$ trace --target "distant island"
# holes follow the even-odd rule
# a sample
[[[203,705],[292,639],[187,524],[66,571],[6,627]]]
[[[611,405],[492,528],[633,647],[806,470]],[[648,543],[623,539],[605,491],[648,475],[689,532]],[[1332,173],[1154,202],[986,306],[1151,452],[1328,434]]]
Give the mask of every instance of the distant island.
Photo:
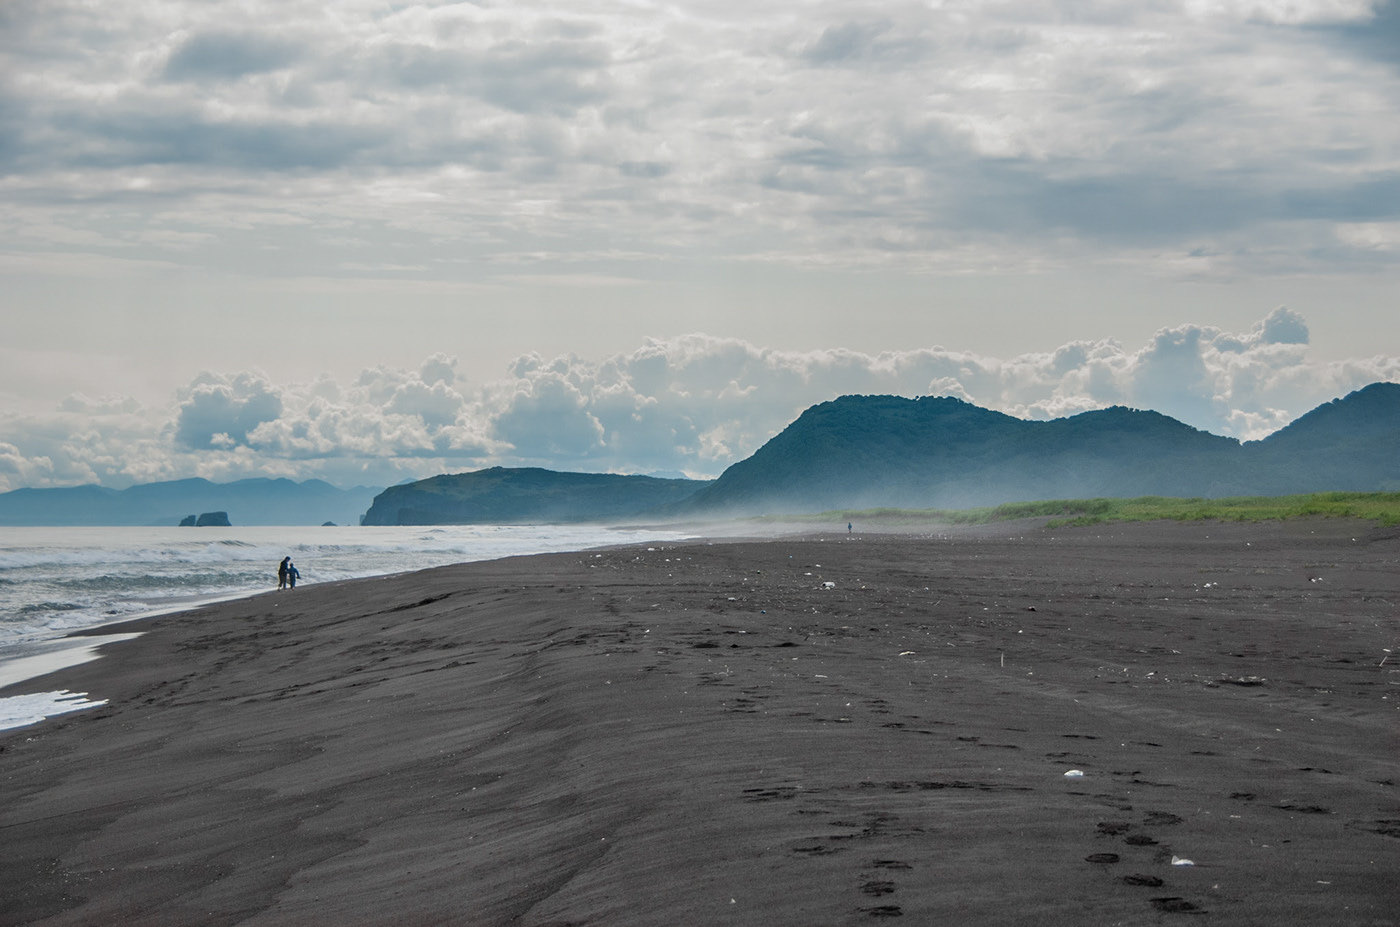
[[[203,513],[197,516],[193,515],[188,515],[179,522],[179,527],[230,527],[231,525],[227,512],[220,511]]]
[[[1400,491],[1400,384],[1377,383],[1320,406],[1263,440],[1246,443],[1200,431],[1160,413],[1117,406],[1050,421],[1024,420],[956,399],[847,396],[814,406],[748,458],[731,466],[714,482],[502,468],[441,476],[393,487],[376,496],[364,524],[435,524],[698,519],[872,508],[957,509],[1033,500],[1090,498],[1275,496],[1332,491]]]

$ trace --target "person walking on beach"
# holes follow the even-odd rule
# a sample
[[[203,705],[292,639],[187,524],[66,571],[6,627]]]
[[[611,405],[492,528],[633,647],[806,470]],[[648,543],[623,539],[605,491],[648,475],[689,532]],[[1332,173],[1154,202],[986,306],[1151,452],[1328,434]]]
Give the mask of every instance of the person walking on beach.
[[[287,580],[289,588],[294,589],[300,574],[296,567],[291,562],[289,557],[287,560]]]
[[[286,556],[279,564],[277,572],[279,584],[277,588],[281,589],[286,588],[288,580],[288,571],[290,563],[290,557]]]

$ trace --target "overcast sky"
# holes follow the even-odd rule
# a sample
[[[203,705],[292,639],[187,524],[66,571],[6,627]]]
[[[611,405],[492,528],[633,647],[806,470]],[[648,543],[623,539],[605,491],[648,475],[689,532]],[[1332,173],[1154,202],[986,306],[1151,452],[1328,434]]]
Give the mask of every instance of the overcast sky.
[[[736,0],[426,3],[278,0],[3,0],[0,28],[0,488],[271,475],[370,485],[497,464],[711,476],[754,450],[809,405],[847,393],[950,395],[1025,417],[1053,417],[1117,403],[1159,410],[1213,433],[1258,439],[1318,404],[1377,380],[1400,380],[1400,0],[1045,0],[755,3]]]

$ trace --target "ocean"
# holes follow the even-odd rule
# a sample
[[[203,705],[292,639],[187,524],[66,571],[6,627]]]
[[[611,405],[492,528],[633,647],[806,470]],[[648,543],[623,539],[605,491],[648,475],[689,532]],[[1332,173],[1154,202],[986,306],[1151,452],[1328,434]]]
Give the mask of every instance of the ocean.
[[[659,529],[620,529],[592,526],[477,526],[417,527],[245,527],[223,528],[128,527],[0,527],[0,687],[83,657],[84,649],[61,638],[73,630],[275,589],[278,561],[289,555],[300,573],[299,585],[397,573],[448,564],[618,544],[678,540],[689,535]],[[0,698],[0,730],[36,721],[45,716],[98,704],[81,693],[59,692]]]

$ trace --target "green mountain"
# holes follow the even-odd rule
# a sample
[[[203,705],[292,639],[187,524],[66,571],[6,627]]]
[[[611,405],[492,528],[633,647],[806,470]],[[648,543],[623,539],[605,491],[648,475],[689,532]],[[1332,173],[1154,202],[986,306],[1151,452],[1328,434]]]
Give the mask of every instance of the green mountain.
[[[478,471],[444,475],[391,487],[378,494],[362,520],[363,525],[516,524],[539,523],[608,522],[638,516],[644,512],[688,498],[707,483],[702,481],[619,475],[560,472],[537,468],[493,468]]]
[[[960,508],[1026,500],[1091,497],[1268,495],[1334,490],[1379,491],[1400,488],[1400,386],[1382,382],[1314,410],[1265,440],[1246,444],[1198,430],[1159,413],[1115,407],[1049,421],[1026,421],[949,398],[908,399],[889,396],[848,396],[812,407],[746,460],[736,463],[688,500],[667,510],[672,515],[792,513],[848,508]]]
[[[1245,445],[1247,460],[1262,494],[1276,495],[1330,490],[1341,491],[1400,491],[1400,384],[1376,383],[1318,407],[1263,440]]]

